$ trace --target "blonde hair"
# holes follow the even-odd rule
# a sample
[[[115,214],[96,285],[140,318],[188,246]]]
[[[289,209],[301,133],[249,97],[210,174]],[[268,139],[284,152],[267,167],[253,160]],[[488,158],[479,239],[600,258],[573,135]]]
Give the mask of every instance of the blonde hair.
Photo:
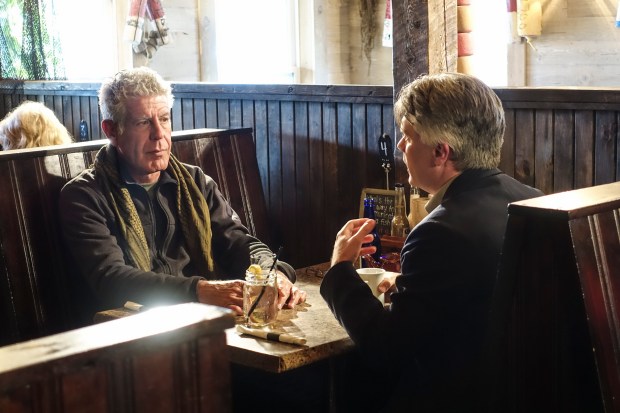
[[[492,89],[475,77],[457,73],[443,73],[422,76],[402,88],[394,107],[395,120],[399,123],[404,116],[417,129],[423,143],[432,146],[446,142],[453,150],[453,160],[457,170],[495,168],[499,165],[505,127],[505,118],[502,102]]]
[[[40,102],[29,101],[25,101],[7,114],[4,119],[0,122],[0,144],[4,150],[27,148],[55,145],[67,143],[71,143],[72,139],[67,129],[60,122],[53,111]]]

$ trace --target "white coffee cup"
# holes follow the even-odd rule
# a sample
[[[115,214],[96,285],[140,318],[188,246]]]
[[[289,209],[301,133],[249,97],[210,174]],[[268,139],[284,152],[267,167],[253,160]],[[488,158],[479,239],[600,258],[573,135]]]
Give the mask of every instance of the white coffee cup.
[[[384,293],[380,293],[376,290],[378,286],[384,278],[386,273],[384,269],[380,268],[360,268],[356,270],[363,281],[365,281],[371,290],[374,296],[378,298],[383,305],[384,303]]]

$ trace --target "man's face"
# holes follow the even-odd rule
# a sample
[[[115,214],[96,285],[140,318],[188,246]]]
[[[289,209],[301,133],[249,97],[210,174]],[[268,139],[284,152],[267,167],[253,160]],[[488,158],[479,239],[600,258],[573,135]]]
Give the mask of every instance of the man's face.
[[[132,178],[138,183],[153,183],[158,180],[160,171],[167,169],[171,150],[171,119],[167,100],[165,96],[139,97],[131,98],[127,101],[125,122],[122,134],[111,136],[110,141],[117,148],[119,155],[126,165]]]
[[[418,187],[430,193],[435,186],[432,181],[433,177],[432,172],[434,164],[434,148],[422,142],[419,134],[411,123],[403,116],[400,123],[400,129],[402,133],[402,137],[397,144],[398,149],[403,152],[403,160],[407,168],[409,176],[408,182],[412,186]]]

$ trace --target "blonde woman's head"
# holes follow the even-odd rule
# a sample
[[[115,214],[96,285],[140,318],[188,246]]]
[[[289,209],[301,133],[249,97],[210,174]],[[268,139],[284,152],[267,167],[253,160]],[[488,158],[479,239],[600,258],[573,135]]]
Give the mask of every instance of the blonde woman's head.
[[[39,147],[68,143],[72,142],[71,136],[63,124],[58,120],[53,111],[40,102],[26,101],[9,113],[0,123],[0,144],[4,150]]]

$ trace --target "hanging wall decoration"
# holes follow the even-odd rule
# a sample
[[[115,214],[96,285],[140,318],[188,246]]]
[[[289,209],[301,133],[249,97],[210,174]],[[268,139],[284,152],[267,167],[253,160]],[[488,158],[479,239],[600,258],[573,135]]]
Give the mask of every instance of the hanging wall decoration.
[[[371,57],[371,52],[374,47],[374,39],[377,32],[377,24],[375,18],[378,5],[378,0],[360,0],[361,33],[362,47],[363,52],[367,59],[370,69]]]
[[[527,43],[534,48],[532,40],[542,34],[542,8],[539,0],[517,0],[517,34],[526,39]]]
[[[158,47],[170,43],[170,39],[168,35],[168,27],[166,26],[164,9],[160,0],[131,0],[130,5],[129,12],[125,27],[124,38],[131,42],[134,53],[144,55],[147,59],[151,59]]]

